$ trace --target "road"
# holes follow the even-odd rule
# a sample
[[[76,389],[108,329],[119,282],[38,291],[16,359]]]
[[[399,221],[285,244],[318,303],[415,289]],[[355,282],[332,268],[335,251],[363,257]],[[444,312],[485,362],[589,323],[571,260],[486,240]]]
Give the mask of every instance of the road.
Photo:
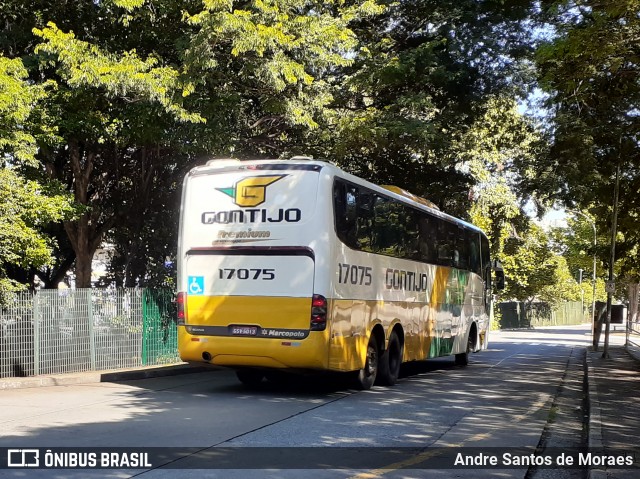
[[[296,378],[291,385],[267,383],[254,391],[241,386],[232,371],[222,370],[178,376],[123,382],[7,390],[0,393],[0,447],[17,448],[172,447],[176,456],[168,468],[156,462],[148,469],[56,470],[0,470],[0,478],[43,477],[51,478],[99,477],[156,479],[174,477],[188,478],[301,477],[295,458],[313,452],[329,469],[316,468],[304,471],[304,476],[317,478],[526,477],[527,467],[507,469],[424,469],[419,465],[433,453],[432,448],[503,448],[547,446],[571,447],[580,445],[580,425],[567,431],[557,430],[563,416],[562,401],[572,401],[582,393],[574,390],[574,399],[562,397],[572,368],[577,371],[581,368],[580,350],[590,342],[587,326],[492,333],[489,349],[473,355],[469,367],[457,367],[451,358],[404,366],[401,380],[392,388],[375,387],[368,391],[354,391],[332,378]],[[283,456],[272,470],[215,469],[215,451],[240,446],[279,448],[268,450]],[[366,448],[355,469],[336,469],[335,447]],[[207,457],[206,470],[194,468],[188,453],[198,450]],[[528,477],[571,477],[530,468]],[[385,451],[403,447],[401,456],[385,458]],[[580,417],[580,401],[567,414]],[[237,465],[249,467],[251,456]],[[298,452],[292,447],[306,447]]]

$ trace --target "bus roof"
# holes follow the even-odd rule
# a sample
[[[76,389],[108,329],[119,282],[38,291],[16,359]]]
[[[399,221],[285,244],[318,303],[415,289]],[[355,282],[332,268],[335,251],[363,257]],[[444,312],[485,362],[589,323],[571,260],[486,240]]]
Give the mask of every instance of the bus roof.
[[[232,171],[240,169],[262,169],[269,165],[278,165],[278,169],[288,166],[295,168],[295,166],[316,166],[318,171],[322,169],[328,169],[333,175],[341,177],[351,182],[365,186],[385,196],[390,197],[419,209],[427,211],[436,216],[484,234],[479,227],[441,211],[435,205],[430,206],[428,201],[398,187],[381,186],[349,173],[327,160],[319,160],[304,156],[295,156],[289,159],[259,159],[243,160],[231,158],[211,159],[204,165],[197,166],[191,169],[187,177],[219,173],[223,171]]]

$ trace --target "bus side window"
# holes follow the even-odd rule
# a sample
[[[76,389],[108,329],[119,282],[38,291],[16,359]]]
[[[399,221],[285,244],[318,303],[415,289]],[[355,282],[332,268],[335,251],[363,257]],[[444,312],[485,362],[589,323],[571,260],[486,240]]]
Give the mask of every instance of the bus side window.
[[[468,241],[469,247],[469,269],[476,274],[481,275],[482,271],[480,259],[480,246],[479,233],[472,231],[468,232],[469,237]]]
[[[488,291],[491,287],[491,272],[492,266],[490,260],[489,248],[489,244],[487,238],[482,234],[480,242],[481,252],[480,250],[482,264],[483,278],[485,282],[485,287]]]
[[[418,225],[418,249],[419,259],[424,262],[431,263],[434,261],[432,243],[433,245],[433,228],[430,216],[424,214],[419,216]]]
[[[355,248],[363,251],[370,252],[374,251],[372,248],[372,234],[374,215],[372,204],[372,195],[368,190],[355,188],[356,192],[356,233],[356,244]]]
[[[354,249],[357,244],[356,206],[357,198],[357,192],[356,188],[342,182],[336,181],[334,188],[334,206],[335,224],[336,232],[341,241]]]
[[[452,247],[455,243],[455,237],[452,233],[452,227],[455,226],[446,221],[439,221],[437,232],[438,255],[437,262],[439,265],[446,266],[453,266],[453,249]]]
[[[394,241],[392,240],[395,220],[392,210],[392,201],[380,195],[374,195],[373,200],[372,231],[372,240],[373,250],[378,253],[390,255],[396,253],[393,247]]]
[[[342,233],[346,226],[346,198],[345,185],[337,180],[334,184],[333,195],[334,217],[336,231],[339,237],[342,237]]]
[[[404,212],[405,232],[403,249],[405,253],[405,258],[418,261],[421,259],[420,248],[420,234],[419,229],[420,215],[418,211],[410,207],[404,206]]]
[[[454,257],[455,261],[454,266],[461,269],[469,269],[470,255],[468,243],[468,229],[458,225],[455,238],[455,250]]]

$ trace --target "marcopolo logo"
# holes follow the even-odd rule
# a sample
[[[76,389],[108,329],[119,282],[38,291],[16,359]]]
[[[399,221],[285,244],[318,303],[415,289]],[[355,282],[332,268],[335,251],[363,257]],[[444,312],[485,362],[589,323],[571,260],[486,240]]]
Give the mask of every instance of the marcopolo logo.
[[[237,181],[234,187],[226,188],[215,188],[219,191],[231,197],[236,205],[243,207],[254,207],[260,205],[266,201],[266,190],[268,186],[288,175],[266,175],[264,176],[250,177]]]

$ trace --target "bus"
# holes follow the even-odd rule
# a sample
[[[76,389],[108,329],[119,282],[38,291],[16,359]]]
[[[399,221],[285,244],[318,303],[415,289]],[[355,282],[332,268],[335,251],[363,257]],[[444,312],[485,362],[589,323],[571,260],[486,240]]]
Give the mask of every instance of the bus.
[[[396,187],[378,186],[346,172],[331,163],[302,157],[285,160],[212,160],[191,170],[185,177],[181,204],[178,252],[178,340],[180,357],[186,362],[235,368],[239,381],[252,386],[281,372],[331,371],[351,374],[355,388],[365,390],[376,384],[391,386],[397,382],[401,363],[452,355],[458,365],[467,365],[470,353],[487,347],[492,309],[492,265],[487,237],[478,227],[446,214],[427,201]],[[497,269],[495,286],[500,287],[504,277]]]

